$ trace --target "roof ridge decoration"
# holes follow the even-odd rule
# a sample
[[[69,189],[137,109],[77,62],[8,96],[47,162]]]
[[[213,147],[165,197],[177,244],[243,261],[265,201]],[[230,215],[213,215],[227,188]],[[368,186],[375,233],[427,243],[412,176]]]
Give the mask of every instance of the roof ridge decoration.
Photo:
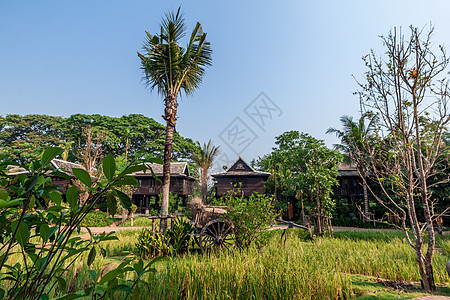
[[[240,155],[237,160],[224,172],[222,172],[211,174],[211,176],[223,176],[229,174],[234,174],[234,176],[239,173],[249,175],[248,173],[252,173],[257,175],[259,176],[263,175],[268,175],[272,174],[268,172],[257,171],[252,168]],[[249,170],[238,168],[234,168],[235,166],[239,161],[243,161],[242,162]]]

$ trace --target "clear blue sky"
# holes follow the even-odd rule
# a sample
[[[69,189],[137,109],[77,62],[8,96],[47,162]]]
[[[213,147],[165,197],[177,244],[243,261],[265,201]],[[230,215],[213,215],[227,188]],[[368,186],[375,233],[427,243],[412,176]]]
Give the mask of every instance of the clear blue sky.
[[[141,81],[142,74],[136,52],[141,49],[144,38],[144,31],[157,32],[159,21],[164,12],[182,6],[190,30],[196,21],[201,22],[213,49],[213,66],[208,70],[201,87],[194,95],[181,100],[177,129],[182,135],[203,142],[210,138],[234,159],[235,155],[219,136],[237,116],[258,136],[241,154],[248,160],[268,153],[274,144],[274,137],[288,130],[299,130],[325,140],[330,147],[337,139],[324,133],[328,127],[339,127],[339,117],[344,114],[358,115],[358,100],[352,93],[358,88],[352,75],[361,79],[364,69],[361,59],[371,49],[382,50],[379,35],[387,33],[393,26],[424,25],[431,22],[435,25],[435,42],[450,45],[450,2],[446,1],[260,1],[101,1],[40,1],[0,0],[0,114],[27,114],[34,113],[66,116],[77,113],[117,116],[134,113],[145,114],[162,123],[163,104],[161,96],[146,90]],[[261,130],[243,111],[262,91],[281,109]]]

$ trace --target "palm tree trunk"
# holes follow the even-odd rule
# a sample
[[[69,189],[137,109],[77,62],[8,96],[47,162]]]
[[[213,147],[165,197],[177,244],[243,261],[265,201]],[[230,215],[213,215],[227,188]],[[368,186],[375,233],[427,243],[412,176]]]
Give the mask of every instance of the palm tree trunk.
[[[168,214],[169,201],[170,185],[170,174],[171,154],[172,150],[173,136],[175,125],[176,119],[177,107],[176,96],[172,94],[166,95],[165,102],[166,105],[165,110],[165,114],[163,117],[166,121],[166,134],[164,154],[163,181],[161,211],[160,213],[162,217],[166,217]],[[160,230],[164,233],[167,228],[167,218],[161,219]]]

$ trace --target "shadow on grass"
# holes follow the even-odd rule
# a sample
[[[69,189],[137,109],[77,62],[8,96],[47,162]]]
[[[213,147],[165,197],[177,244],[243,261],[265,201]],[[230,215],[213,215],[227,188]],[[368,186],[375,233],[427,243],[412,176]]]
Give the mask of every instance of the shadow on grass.
[[[369,300],[370,299],[412,299],[417,297],[430,296],[450,296],[450,287],[439,286],[436,292],[432,294],[424,292],[420,285],[416,283],[412,284],[414,286],[401,290],[403,289],[398,290],[391,287],[386,286],[381,283],[378,283],[376,278],[372,277],[365,276],[359,275],[350,275],[352,283],[354,293],[357,299]]]

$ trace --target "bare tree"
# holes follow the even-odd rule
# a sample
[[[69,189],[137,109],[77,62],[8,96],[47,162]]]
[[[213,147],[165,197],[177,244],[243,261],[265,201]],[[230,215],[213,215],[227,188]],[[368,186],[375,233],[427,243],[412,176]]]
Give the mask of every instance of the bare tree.
[[[103,132],[99,132],[94,136],[93,130],[91,124],[82,129],[82,135],[85,139],[84,146],[81,145],[81,141],[79,141],[79,151],[77,156],[78,160],[81,165],[88,173],[94,180],[94,187],[97,178],[101,175],[101,169],[97,168],[100,166],[104,156],[102,145],[105,138],[105,134]],[[86,191],[80,195],[80,203],[84,205],[84,203],[88,197],[88,193]],[[84,186],[77,178],[73,183],[77,186],[82,190]]]
[[[369,164],[372,179],[380,186],[382,194],[373,193],[374,197],[393,215],[398,218],[406,236],[407,241],[415,251],[423,287],[428,293],[435,290],[432,261],[435,249],[435,235],[433,224],[445,211],[435,215],[431,190],[431,186],[444,182],[430,183],[431,177],[442,171],[435,167],[445,158],[442,135],[450,121],[448,108],[449,82],[444,78],[449,61],[443,47],[439,46],[438,51],[434,51],[431,40],[433,31],[433,27],[420,29],[410,26],[410,36],[404,36],[400,30],[394,28],[387,36],[381,36],[386,51],[385,56],[379,59],[373,51],[363,58],[368,69],[365,74],[366,82],[360,84],[361,91],[359,93],[363,112],[373,112],[379,120],[373,138],[365,143],[366,153],[370,157]],[[428,239],[426,252],[423,247],[425,242],[424,234]]]

